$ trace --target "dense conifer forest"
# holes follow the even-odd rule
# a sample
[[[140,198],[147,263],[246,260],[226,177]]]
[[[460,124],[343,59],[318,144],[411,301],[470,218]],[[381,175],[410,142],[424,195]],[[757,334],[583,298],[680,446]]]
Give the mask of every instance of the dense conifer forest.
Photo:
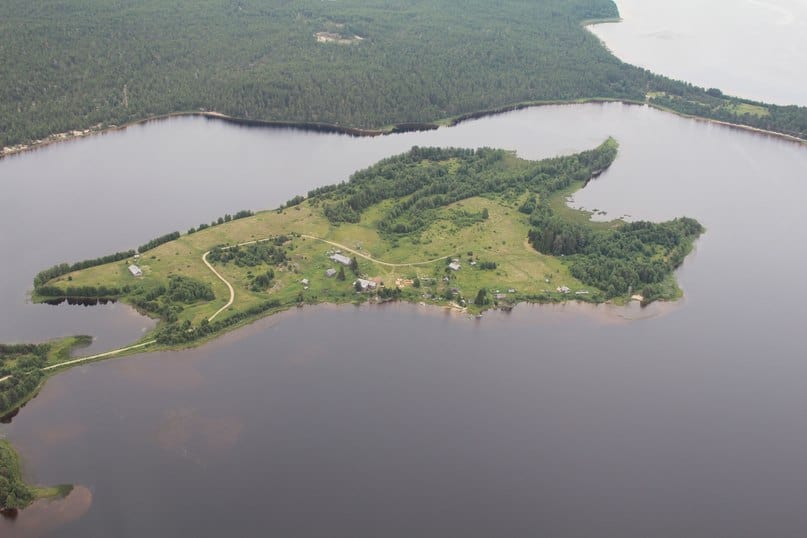
[[[644,101],[650,92],[659,105],[679,111],[734,121],[804,137],[807,132],[807,108],[766,106],[762,113],[749,113],[736,100],[655,75],[617,60],[581,25],[586,20],[618,17],[612,0],[445,0],[441,1],[343,0],[334,3],[317,0],[138,0],[9,0],[4,3],[0,31],[0,147],[26,142],[57,133],[116,125],[173,112],[213,111],[248,120],[328,123],[345,127],[382,128],[395,124],[422,123],[526,102],[602,98]]]

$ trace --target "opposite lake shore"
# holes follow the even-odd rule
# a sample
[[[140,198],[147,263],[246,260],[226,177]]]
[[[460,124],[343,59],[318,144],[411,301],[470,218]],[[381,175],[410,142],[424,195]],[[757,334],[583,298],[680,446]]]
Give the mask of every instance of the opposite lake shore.
[[[73,141],[95,135],[101,135],[125,130],[128,128],[175,118],[190,117],[199,117],[247,127],[278,129],[294,129],[311,132],[341,134],[359,137],[372,137],[411,132],[420,132],[455,126],[463,122],[525,109],[535,107],[606,103],[619,103],[627,105],[645,106],[687,118],[793,142],[807,146],[807,140],[789,134],[721,120],[685,113],[647,101],[641,101],[606,98],[580,98],[582,99],[535,101],[525,102],[472,112],[432,122],[412,123],[403,123],[377,129],[365,128],[357,128],[327,123],[248,119],[228,115],[214,111],[183,111],[157,115],[132,121],[122,125],[95,126],[88,129],[57,133],[30,143],[4,147],[0,149],[0,159],[22,154],[47,147],[59,143]]]

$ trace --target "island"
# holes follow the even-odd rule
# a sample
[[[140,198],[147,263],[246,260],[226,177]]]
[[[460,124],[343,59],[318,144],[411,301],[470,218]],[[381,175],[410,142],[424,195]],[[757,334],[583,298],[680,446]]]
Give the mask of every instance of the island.
[[[35,301],[122,301],[161,321],[141,343],[154,342],[155,347],[191,344],[278,310],[306,304],[400,300],[449,307],[475,316],[488,308],[510,308],[518,302],[558,302],[570,300],[606,302],[673,300],[682,294],[672,275],[704,228],[695,220],[683,217],[667,222],[593,222],[590,213],[567,207],[567,196],[609,167],[617,155],[618,143],[610,138],[597,148],[572,155],[531,162],[503,149],[415,148],[353,174],[347,182],[321,187],[294,198],[276,209],[258,212],[244,211],[153,239],[138,248],[87,261],[50,267],[35,276]]]
[[[695,219],[683,217],[666,222],[593,222],[590,212],[569,208],[567,197],[609,168],[618,154],[618,143],[610,138],[596,148],[571,155],[530,162],[507,150],[416,147],[353,174],[347,182],[319,187],[276,208],[255,213],[245,210],[153,239],[137,247],[83,262],[58,264],[35,275],[33,299],[39,302],[92,304],[119,300],[160,321],[153,331],[128,347],[74,359],[70,350],[91,343],[90,336],[76,336],[45,343],[0,345],[0,415],[7,415],[33,397],[50,374],[73,365],[131,353],[196,345],[264,316],[293,307],[323,303],[352,303],[402,301],[451,309],[473,318],[492,308],[508,310],[520,302],[550,303],[567,301],[610,302],[673,300],[682,295],[673,275],[704,229]],[[30,489],[15,478],[19,467],[6,444],[0,489],[11,488],[5,507],[21,507],[38,495],[55,494],[53,490]]]

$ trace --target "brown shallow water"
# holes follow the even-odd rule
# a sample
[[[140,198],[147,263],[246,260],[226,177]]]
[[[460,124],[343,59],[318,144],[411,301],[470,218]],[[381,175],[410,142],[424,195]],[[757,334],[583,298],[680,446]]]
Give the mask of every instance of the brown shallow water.
[[[517,307],[511,314],[491,313],[478,320],[413,305],[304,308],[269,318],[194,350],[143,355],[84,366],[56,376],[0,433],[19,446],[29,478],[40,483],[80,483],[91,496],[84,514],[69,521],[43,511],[0,522],[0,535],[96,536],[253,535],[306,536],[803,536],[807,523],[802,504],[807,492],[807,403],[802,338],[807,296],[803,200],[807,199],[807,151],[798,145],[635,107],[613,104],[540,108],[511,113],[429,133],[365,139],[282,130],[252,130],[196,119],[173,120],[47,149],[1,162],[3,221],[2,250],[27,253],[7,265],[0,289],[0,332],[5,340],[54,336],[77,329],[106,337],[106,346],[138,336],[146,323],[125,307],[50,307],[25,304],[24,293],[31,272],[75,251],[95,256],[241,208],[271,206],[315,185],[342,179],[352,170],[416,144],[508,147],[531,159],[588,148],[612,134],[621,142],[620,156],[612,168],[575,197],[575,204],[639,218],[697,217],[708,229],[678,274],[687,296],[682,302],[648,309],[576,305]],[[35,215],[30,200],[39,181],[57,192]],[[79,212],[79,200],[99,191],[99,203]],[[103,200],[110,180],[121,193]]]

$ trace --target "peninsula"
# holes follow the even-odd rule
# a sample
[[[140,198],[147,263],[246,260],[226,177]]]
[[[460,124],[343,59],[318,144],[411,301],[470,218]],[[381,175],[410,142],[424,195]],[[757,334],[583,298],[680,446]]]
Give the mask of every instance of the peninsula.
[[[255,214],[245,211],[154,239],[134,249],[75,264],[59,264],[35,276],[35,299],[42,301],[121,300],[161,320],[154,332],[144,338],[162,345],[181,345],[200,340],[271,312],[303,304],[398,300],[447,306],[476,314],[490,307],[508,308],[519,302],[555,302],[573,299],[591,302],[672,299],[681,295],[671,273],[683,260],[703,228],[694,219],[682,218],[663,223],[592,222],[588,213],[568,208],[565,197],[608,168],[617,155],[618,144],[611,138],[595,149],[568,156],[529,162],[501,149],[416,148],[353,174],[348,182],[320,187],[277,208]]]
[[[63,485],[52,487],[36,487],[25,483],[22,478],[19,456],[8,441],[0,440],[0,512],[21,509],[27,506],[36,499],[47,498],[58,498],[67,496],[74,487],[70,485]]]
[[[519,302],[612,302],[674,300],[681,294],[673,275],[703,230],[698,221],[683,217],[667,222],[593,222],[588,212],[568,208],[566,198],[608,168],[617,156],[618,143],[610,138],[596,148],[573,155],[530,161],[502,149],[415,148],[353,174],[349,181],[321,187],[292,199],[278,208],[255,213],[245,210],[178,232],[169,233],[131,249],[90,260],[56,265],[34,276],[35,301],[93,303],[112,300],[125,302],[160,321],[152,332],[126,348],[73,359],[70,349],[90,342],[90,337],[72,337],[44,344],[0,345],[0,415],[9,413],[33,397],[48,376],[66,367],[130,353],[196,345],[253,320],[291,307],[321,303],[405,301],[450,308],[473,316],[491,308],[509,309]]]

